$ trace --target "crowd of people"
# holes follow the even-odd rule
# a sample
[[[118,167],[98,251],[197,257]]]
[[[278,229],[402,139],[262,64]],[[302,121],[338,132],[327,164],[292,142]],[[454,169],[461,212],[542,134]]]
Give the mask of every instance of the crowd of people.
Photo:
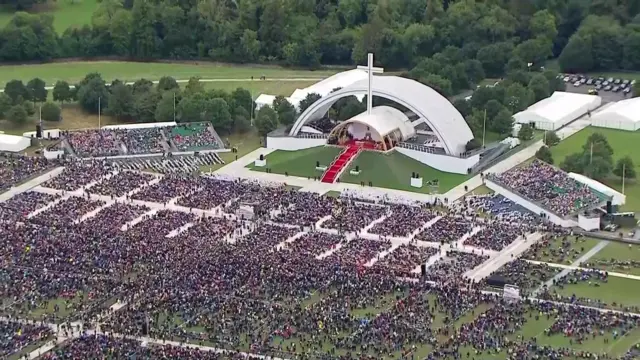
[[[166,151],[164,144],[161,127],[153,127],[151,128],[127,129],[122,129],[114,130],[116,136],[125,146],[128,154],[138,155],[138,154],[161,153]]]
[[[486,256],[453,249],[440,254],[438,244],[454,242],[479,225],[492,230],[471,241],[477,248],[492,249],[508,243],[506,233],[516,236],[522,228],[508,229],[495,226],[509,222],[503,218],[478,218],[462,212],[383,204],[366,204],[354,199],[336,199],[257,183],[173,174],[152,185],[123,173],[98,181],[111,171],[102,172],[73,163],[62,175],[74,184],[53,186],[69,192],[99,180],[83,194],[60,199],[27,193],[0,207],[0,298],[9,301],[3,312],[12,316],[54,322],[82,320],[87,329],[98,329],[111,335],[82,335],[45,354],[45,359],[80,359],[96,357],[127,357],[181,359],[236,359],[238,350],[287,358],[359,360],[393,358],[473,359],[475,354],[494,353],[529,360],[533,353],[540,358],[557,360],[575,350],[544,346],[544,337],[562,334],[580,342],[594,336],[613,341],[639,326],[639,319],[629,314],[613,318],[610,314],[546,302],[509,302],[479,290],[483,287],[464,281],[462,275],[487,260]],[[556,275],[557,270],[516,259],[495,272],[528,292]],[[126,340],[119,335],[149,336],[161,342],[171,339],[230,349],[231,353],[221,354]],[[549,319],[549,330],[533,339],[517,339],[517,332],[536,316]],[[158,203],[145,207],[121,198],[108,204],[90,199],[90,192],[115,195],[137,188],[142,189],[130,198]],[[399,243],[385,238],[411,234],[437,216],[443,216],[411,241]],[[249,221],[235,215],[240,205],[253,205],[256,217]],[[440,257],[427,267],[425,278],[414,275],[419,266],[435,256]],[[49,199],[57,204],[28,219],[24,215],[46,204]],[[124,306],[116,312],[105,311],[115,298]],[[379,219],[370,231],[380,237],[361,234],[362,229]],[[161,206],[174,199],[183,209]],[[318,220],[330,216],[318,229],[313,226]],[[220,211],[195,212],[190,209],[215,209]],[[22,346],[5,339],[14,350]],[[84,216],[100,207],[104,207],[92,216]],[[22,221],[4,221],[20,215]],[[72,180],[74,170],[82,180]],[[335,234],[340,227],[348,234]]]
[[[72,161],[65,163],[65,167],[61,174],[58,175],[43,183],[42,186],[58,190],[70,191],[74,191],[84,187],[98,180],[113,171],[111,166],[98,160],[94,160],[90,161]]]
[[[18,353],[31,344],[48,338],[53,335],[50,329],[45,326],[25,324],[12,321],[4,321],[0,321],[0,358],[8,358],[12,355]]]
[[[100,181],[88,189],[87,192],[112,197],[120,197],[135,189],[136,189],[156,178],[153,175],[145,173],[129,171],[121,171],[116,174]]]
[[[0,190],[4,190],[28,179],[34,176],[42,173],[55,167],[60,165],[62,161],[56,160],[48,160],[42,157],[31,157],[12,154],[0,153]]]
[[[221,145],[216,137],[209,127],[207,123],[194,123],[192,124],[182,124],[167,130],[168,136],[179,151],[196,151],[206,149],[213,149],[221,147]]]
[[[524,197],[539,203],[544,207],[563,217],[597,204],[603,200],[589,187],[571,178],[563,171],[539,160],[535,160],[529,164],[515,168],[498,175],[490,175],[490,179],[495,180],[511,188]]]

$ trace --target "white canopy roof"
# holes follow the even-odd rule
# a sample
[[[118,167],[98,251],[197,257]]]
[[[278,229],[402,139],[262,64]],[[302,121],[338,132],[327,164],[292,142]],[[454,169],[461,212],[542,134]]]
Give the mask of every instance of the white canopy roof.
[[[514,115],[515,121],[519,123],[536,123],[536,127],[543,130],[554,130],[600,106],[601,100],[600,96],[556,91],[550,97],[542,100],[530,106],[529,108]]]
[[[20,152],[28,148],[31,144],[31,139],[21,136],[2,134],[0,134],[0,151],[16,152]]]
[[[360,123],[368,126],[372,128],[382,137],[386,136],[396,130],[400,131],[403,140],[413,137],[415,134],[415,129],[406,115],[394,108],[387,106],[372,107],[371,114],[364,112],[344,122],[343,125],[347,125],[350,123]]]
[[[595,190],[608,196],[613,197],[612,204],[615,205],[621,205],[625,204],[626,200],[626,196],[623,194],[608,186],[590,178],[578,173],[568,173],[569,177],[581,183],[586,185]]]
[[[633,131],[640,129],[640,98],[631,98],[614,103],[604,108],[596,113],[592,116],[592,125],[596,126],[614,128]]]

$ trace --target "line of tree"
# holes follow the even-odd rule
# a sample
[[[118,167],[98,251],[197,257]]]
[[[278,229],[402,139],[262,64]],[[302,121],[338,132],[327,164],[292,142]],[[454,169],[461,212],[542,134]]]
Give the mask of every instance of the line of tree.
[[[450,46],[459,48],[464,58],[479,60],[486,75],[492,77],[500,76],[504,67],[514,55],[526,65],[538,67],[548,58],[560,56],[563,68],[584,70],[615,67],[639,69],[640,34],[636,31],[640,0],[619,1],[615,0],[488,0],[243,0],[231,1],[213,0],[208,2],[156,0],[102,0],[92,15],[90,25],[70,27],[58,35],[53,27],[53,17],[48,14],[33,15],[18,11],[0,33],[0,61],[45,60],[62,57],[82,57],[119,56],[140,59],[207,59],[244,63],[277,61],[285,64],[312,67],[322,64],[350,64],[366,62],[366,52],[376,52],[378,65],[390,68],[410,69]],[[28,9],[41,0],[4,0],[17,9]],[[477,64],[462,62],[466,72],[477,72]],[[440,72],[431,71],[430,82],[440,82]],[[463,72],[457,61],[450,66],[457,72]],[[452,88],[460,86],[452,75]]]
[[[53,86],[52,93],[53,100],[62,104],[77,101],[83,110],[91,114],[101,113],[115,117],[120,121],[141,122],[171,121],[186,122],[209,121],[221,133],[244,132],[250,129],[250,116],[255,105],[248,90],[239,88],[229,93],[218,89],[206,90],[197,77],[191,77],[183,90],[173,77],[163,77],[156,84],[146,79],[140,79],[131,84],[127,84],[119,80],[114,80],[108,85],[98,73],[89,73],[80,83],[72,85],[65,81],[59,81]],[[0,95],[0,115],[14,123],[20,124],[36,113],[36,107],[40,102],[43,120],[55,121],[60,119],[60,107],[56,104],[47,102],[48,91],[43,80],[36,78],[25,84],[19,80],[11,80],[6,84],[4,93]]]

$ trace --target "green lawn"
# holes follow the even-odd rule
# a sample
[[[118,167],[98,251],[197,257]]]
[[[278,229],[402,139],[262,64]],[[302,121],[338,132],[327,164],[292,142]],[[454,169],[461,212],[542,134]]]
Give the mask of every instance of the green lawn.
[[[600,301],[613,308],[618,308],[630,306],[640,306],[640,280],[631,279],[609,276],[606,284],[595,280],[591,281],[591,285],[586,281],[575,284],[566,284],[562,289],[556,286],[550,287],[550,292],[556,292],[561,295],[569,297],[574,295],[580,298],[585,298]],[[593,286],[597,281],[601,286]]]
[[[566,242],[563,243],[563,238],[552,239],[548,243],[544,242],[536,244],[527,251],[524,256],[525,258],[549,263],[553,263],[569,265],[600,242],[600,239],[588,238],[584,238],[568,237]]]
[[[556,164],[560,164],[566,156],[579,151],[585,143],[587,138],[592,134],[597,132],[606,136],[614,152],[614,162],[620,158],[628,155],[632,158],[636,167],[636,172],[640,175],[640,152],[637,145],[640,141],[640,132],[632,132],[603,128],[589,127],[562,141],[556,146],[552,148],[553,159]],[[627,181],[625,186],[626,204],[622,207],[622,211],[631,211],[640,212],[640,181]],[[621,192],[621,179],[613,177],[602,181],[607,185]]]
[[[634,245],[616,242],[610,242],[609,244],[596,254],[585,264],[583,266],[614,272],[625,273],[640,276],[640,245]]]
[[[237,79],[251,81],[252,75],[256,80],[252,81],[256,83],[262,82],[267,83],[271,82],[258,80],[262,76],[266,76],[267,80],[279,78],[296,79],[296,78],[315,79],[319,80],[335,74],[339,70],[298,70],[272,66],[246,65],[233,65],[209,62],[191,63],[154,63],[111,61],[89,61],[87,62],[71,62],[25,65],[10,65],[0,66],[0,85],[3,89],[5,83],[13,79],[18,79],[26,82],[36,77],[43,79],[50,87],[58,80],[65,80],[71,83],[79,82],[88,73],[99,72],[106,81],[117,79],[125,81],[133,81],[143,78],[151,80],[157,80],[164,76],[171,76],[178,80],[187,80],[194,75],[204,79]],[[233,89],[239,86],[233,81],[233,85]],[[279,82],[275,82],[272,86],[278,86]]]
[[[266,168],[256,167],[252,164],[246,166],[252,170],[264,172],[267,168],[271,169],[272,173],[281,174],[287,173],[292,176],[307,177],[321,177],[324,171],[316,170],[316,162],[319,161],[321,166],[329,166],[335,157],[341,152],[340,148],[329,146],[322,146],[296,151],[291,151],[277,150],[266,156],[267,164]]]
[[[243,81],[206,82],[203,83],[205,89],[212,89],[223,90],[228,92],[232,92],[238,88],[242,88],[250,91],[254,99],[263,93],[267,94],[289,96],[297,89],[302,89],[311,86],[321,79],[310,81],[263,81],[247,79]],[[184,83],[180,85],[183,89],[185,84]]]
[[[68,28],[72,26],[79,27],[91,23],[92,14],[97,9],[99,0],[58,0],[56,1],[50,1],[45,4],[35,5],[35,12],[52,14],[54,18],[53,24],[56,31],[61,34]],[[10,7],[4,7],[0,12],[0,27],[4,27],[11,19],[16,11]]]
[[[421,193],[444,193],[468,179],[468,176],[443,172],[428,166],[409,157],[395,151],[389,154],[385,154],[371,151],[363,151],[351,164],[350,168],[345,170],[339,180],[343,182],[359,184],[363,180],[367,185],[370,180],[375,187],[381,187]],[[439,180],[439,188],[433,189],[425,184],[422,188],[415,188],[409,185],[412,172],[416,172],[422,176],[425,182],[437,179]],[[348,172],[356,167],[358,165],[361,172],[359,175],[352,175]]]

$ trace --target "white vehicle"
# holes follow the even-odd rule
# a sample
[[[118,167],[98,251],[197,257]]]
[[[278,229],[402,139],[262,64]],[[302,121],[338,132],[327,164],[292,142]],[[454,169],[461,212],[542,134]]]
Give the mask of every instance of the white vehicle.
[[[564,83],[565,82],[569,82],[570,81],[570,77],[568,76],[567,76],[563,78]]]
[[[576,81],[573,85],[575,86],[573,87],[578,87],[582,84],[581,83],[580,81]]]

